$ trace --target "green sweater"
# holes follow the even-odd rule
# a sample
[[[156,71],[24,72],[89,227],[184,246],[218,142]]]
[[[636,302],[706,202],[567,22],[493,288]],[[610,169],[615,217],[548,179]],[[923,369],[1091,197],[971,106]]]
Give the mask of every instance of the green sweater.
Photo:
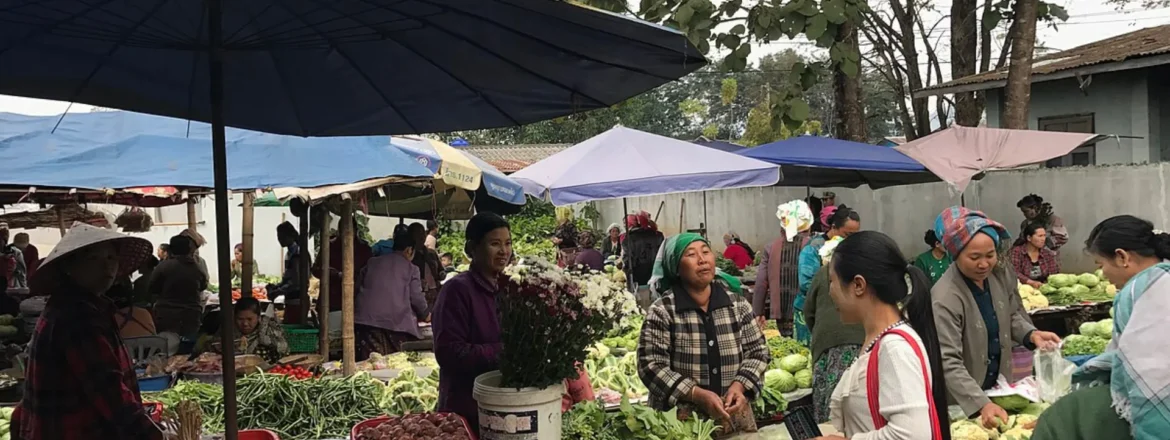
[[[864,342],[865,334],[864,328],[859,324],[846,324],[842,323],[838,310],[829,293],[830,284],[828,266],[823,266],[812,279],[805,305],[805,317],[807,324],[811,330],[811,353],[814,364],[827,349],[843,345],[860,345]]]

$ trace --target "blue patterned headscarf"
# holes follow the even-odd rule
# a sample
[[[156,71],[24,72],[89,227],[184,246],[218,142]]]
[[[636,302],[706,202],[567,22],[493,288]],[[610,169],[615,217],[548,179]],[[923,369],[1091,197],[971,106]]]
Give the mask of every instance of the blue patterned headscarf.
[[[978,233],[983,233],[991,237],[996,244],[997,249],[1002,248],[1010,239],[1010,234],[1003,225],[987,217],[983,212],[959,206],[953,206],[943,211],[936,219],[934,225],[934,230],[944,248],[952,257],[956,257]]]

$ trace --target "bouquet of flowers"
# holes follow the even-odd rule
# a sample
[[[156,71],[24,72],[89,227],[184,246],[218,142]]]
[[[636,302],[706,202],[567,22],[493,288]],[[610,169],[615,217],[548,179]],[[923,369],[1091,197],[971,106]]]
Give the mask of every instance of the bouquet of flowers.
[[[596,272],[580,273],[568,272],[544,260],[524,258],[506,270],[499,281],[500,289],[498,299],[501,320],[503,349],[500,356],[501,386],[508,388],[544,388],[578,376],[576,365],[586,359],[586,349],[604,337],[613,328],[624,323],[638,309],[633,295],[604,274]]]

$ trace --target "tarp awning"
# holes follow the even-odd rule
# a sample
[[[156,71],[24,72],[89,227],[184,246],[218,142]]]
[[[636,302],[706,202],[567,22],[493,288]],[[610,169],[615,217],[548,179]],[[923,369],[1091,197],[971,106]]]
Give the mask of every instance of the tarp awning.
[[[849,187],[868,185],[873,188],[936,181],[937,177],[930,173],[925,166],[902,153],[886,147],[817,136],[800,136],[741,150],[738,154],[781,166],[783,171],[781,186]]]

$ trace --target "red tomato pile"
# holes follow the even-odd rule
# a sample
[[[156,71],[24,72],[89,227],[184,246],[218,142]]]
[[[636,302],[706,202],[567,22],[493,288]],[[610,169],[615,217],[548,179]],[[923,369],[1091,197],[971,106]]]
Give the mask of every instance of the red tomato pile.
[[[285,375],[298,380],[310,379],[315,377],[311,371],[303,367],[290,365],[279,365],[268,370],[268,373]]]

